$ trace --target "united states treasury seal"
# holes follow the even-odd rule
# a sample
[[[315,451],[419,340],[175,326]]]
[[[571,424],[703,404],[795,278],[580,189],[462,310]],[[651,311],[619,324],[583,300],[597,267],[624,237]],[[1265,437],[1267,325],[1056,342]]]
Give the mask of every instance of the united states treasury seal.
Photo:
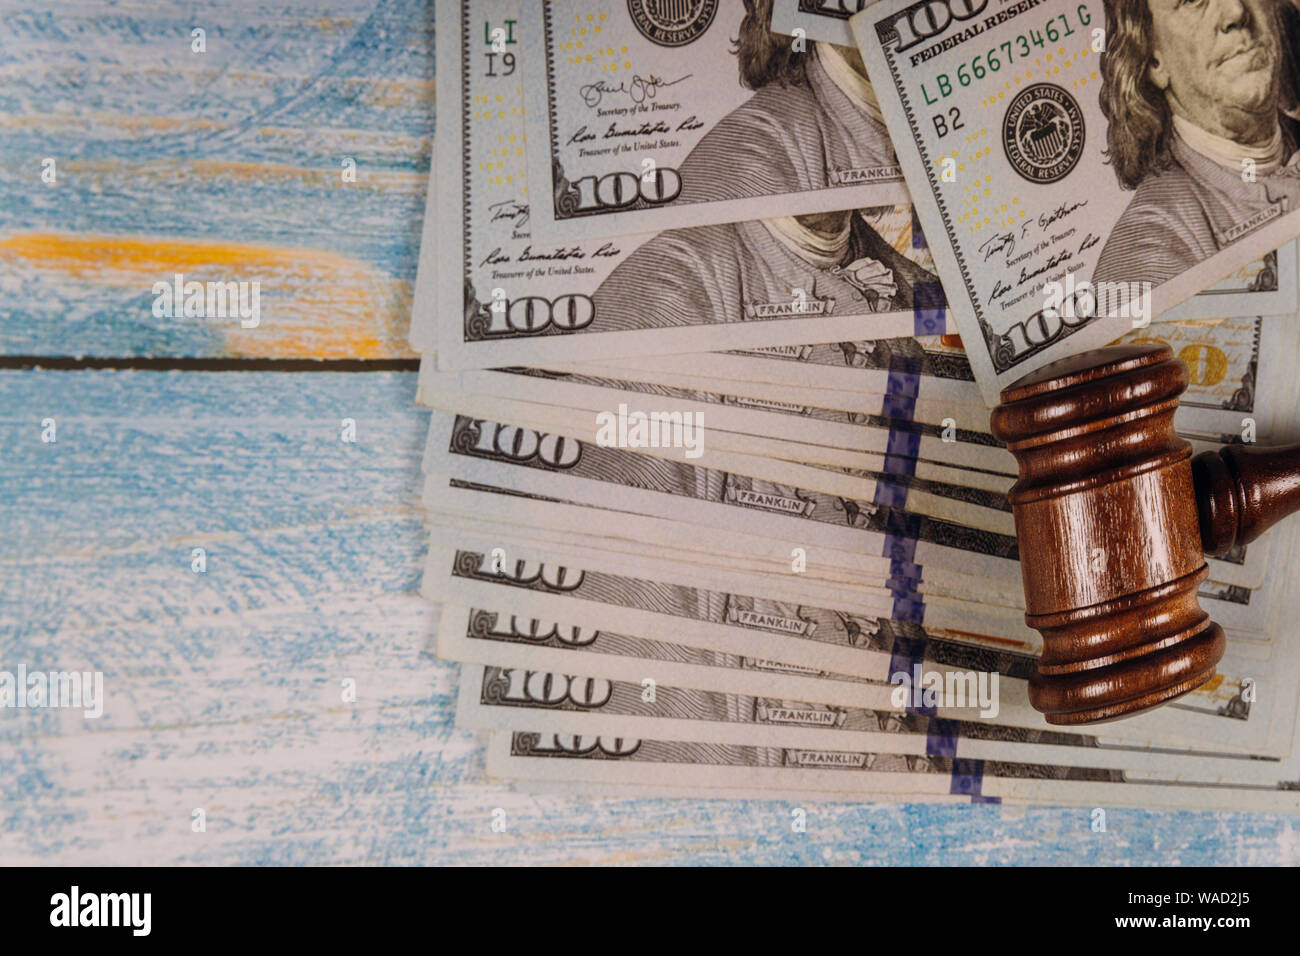
[[[714,18],[717,10],[718,0],[627,0],[628,11],[633,23],[640,33],[657,45],[668,47],[683,46],[695,40],[707,30]]]
[[[1053,84],[1041,83],[1026,88],[1012,99],[1004,118],[1003,129],[1004,150],[1011,165],[1024,179],[1041,184],[1054,183],[1066,177],[1074,168],[1082,154],[1085,138],[1083,115],[1078,104],[1066,90]]]

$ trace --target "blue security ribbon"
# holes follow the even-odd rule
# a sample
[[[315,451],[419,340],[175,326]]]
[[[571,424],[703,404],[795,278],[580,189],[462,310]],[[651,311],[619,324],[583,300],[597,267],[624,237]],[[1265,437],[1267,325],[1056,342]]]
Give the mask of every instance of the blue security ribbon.
[[[972,803],[987,803],[998,804],[1002,802],[1000,797],[986,796],[982,794],[982,786],[984,775],[984,760],[954,759],[950,785],[950,794],[970,796]]]
[[[936,281],[923,281],[915,284],[913,291],[914,336],[943,334],[946,329],[946,297],[941,285]],[[913,207],[912,222],[912,249],[928,248],[920,222]]]

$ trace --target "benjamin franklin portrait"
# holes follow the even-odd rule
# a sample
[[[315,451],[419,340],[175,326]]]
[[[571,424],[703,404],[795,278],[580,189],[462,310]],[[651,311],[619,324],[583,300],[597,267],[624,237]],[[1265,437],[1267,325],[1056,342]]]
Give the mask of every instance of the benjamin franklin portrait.
[[[798,289],[803,291],[808,322],[820,316],[941,309],[945,302],[937,277],[894,249],[868,222],[869,210],[846,211],[670,230],[658,234],[628,256],[604,280],[593,295],[601,328],[611,330],[800,318],[792,309]]]
[[[1107,51],[1102,60],[1101,108],[1107,119],[1108,160],[1121,186],[1135,193],[1107,241],[1093,277],[1094,282],[1149,283],[1153,288],[1183,273],[1280,216],[1300,208],[1300,122],[1296,121],[1295,78],[1296,9],[1292,0],[1105,0]]]
[[[820,190],[852,181],[855,174],[892,169],[894,177],[901,176],[891,141],[859,53],[854,49],[816,41],[797,51],[792,37],[770,31],[772,0],[745,0],[746,10],[735,45],[740,84],[755,94],[716,124],[696,145],[679,169],[683,181],[682,202],[712,201]]]
[[[807,316],[942,309],[945,303],[938,278],[893,248],[869,223],[863,211],[847,210],[663,231],[633,252],[603,281],[593,297],[604,331],[799,317],[789,309],[797,298],[808,305]],[[757,92],[705,135],[682,164],[683,199],[709,201],[822,189],[852,170],[896,168],[897,160],[858,51],[817,41],[798,51],[793,38],[770,31],[771,0],[747,0],[735,47],[740,85]]]

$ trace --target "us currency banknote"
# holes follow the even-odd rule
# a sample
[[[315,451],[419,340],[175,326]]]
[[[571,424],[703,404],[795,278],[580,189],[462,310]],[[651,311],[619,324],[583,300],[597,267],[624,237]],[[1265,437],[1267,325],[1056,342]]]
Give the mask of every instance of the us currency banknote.
[[[822,790],[841,793],[844,799],[893,801],[961,796],[973,803],[1010,802],[1280,812],[1300,810],[1300,784],[1290,777],[1269,785],[1228,787],[1202,784],[1152,783],[1127,779],[1123,772],[998,761],[983,761],[937,756],[918,760],[910,767],[890,755],[867,752],[697,743],[604,735],[521,732],[494,733],[488,748],[488,775],[516,779],[568,780],[586,783],[666,784],[696,788]]]
[[[422,392],[431,400],[438,394],[476,393],[598,412],[621,405],[692,408],[703,418],[703,408],[713,406],[707,419],[714,430],[748,436],[743,453],[779,457],[791,450],[790,441],[826,449],[805,456],[810,463],[864,465],[850,451],[862,447],[854,437],[868,430],[904,430],[943,441],[917,453],[931,461],[937,456],[951,467],[1015,474],[1015,462],[1007,453],[987,451],[1001,446],[988,431],[988,412],[973,382],[918,375],[907,370],[906,357],[877,348],[894,367],[884,369],[885,385],[899,390],[875,395],[865,391],[831,390],[814,391],[801,387],[755,388],[759,383],[709,379],[702,375],[597,366],[578,371],[550,372],[528,369],[474,372],[437,382],[431,373],[423,377]],[[1288,411],[1289,388],[1278,382],[1278,391],[1259,388],[1258,337],[1248,336],[1222,350],[1213,344],[1187,345],[1181,350],[1192,376],[1211,386],[1190,388],[1174,417],[1177,430],[1190,435],[1237,434],[1238,440],[1255,441],[1267,438],[1278,413]],[[842,343],[841,355],[852,350],[855,360],[870,343]],[[956,355],[954,363],[969,371],[963,356]],[[840,367],[828,372],[856,372]],[[726,447],[743,450],[730,440]]]
[[[775,600],[824,603],[871,615],[927,615],[924,619],[998,638],[1003,646],[1019,646],[1037,653],[1042,638],[1026,625],[1019,578],[995,576],[988,568],[998,566],[998,558],[977,549],[954,552],[965,557],[963,571],[839,548],[837,542],[821,540],[837,529],[806,527],[794,539],[782,535],[783,527],[765,527],[733,518],[726,507],[685,505],[681,515],[633,513],[617,506],[570,502],[531,490],[441,479],[431,474],[425,488],[431,522],[456,534],[472,533],[489,550],[508,540],[535,550],[545,547],[582,566],[599,566],[727,590],[758,589]],[[1224,627],[1239,654],[1259,661],[1267,658],[1285,608],[1289,584],[1284,573],[1274,573],[1256,590],[1204,581],[1197,595],[1206,611]],[[923,540],[917,544],[925,555],[943,548]],[[870,536],[870,530],[854,528],[852,534]]]
[[[688,397],[624,390],[628,383],[590,385],[484,371],[458,377],[455,387],[438,391],[421,389],[420,400],[442,408],[507,412],[489,427],[522,426],[576,439],[568,448],[572,454],[589,447],[595,456],[617,458],[630,476],[648,468],[660,473],[667,466],[638,461],[640,451],[656,458],[662,451],[681,466],[723,467],[774,488],[773,509],[793,498],[779,489],[797,488],[851,498],[859,495],[859,509],[895,508],[979,532],[1014,537],[1014,526],[1004,497],[1016,467],[1010,455],[987,433],[959,431],[948,418],[936,425],[898,419],[847,416],[815,409],[769,407],[761,410],[705,401],[724,397],[693,393]],[[698,433],[697,454],[685,454],[672,448],[602,449],[599,415],[627,407],[642,415],[667,408],[698,423],[710,422],[708,433]],[[1224,583],[1258,588],[1266,571],[1266,544],[1249,555],[1244,547],[1211,562],[1211,577]],[[522,401],[546,402],[556,413],[533,417]],[[737,453],[729,459],[714,450],[705,462],[705,447]],[[443,443],[441,438],[429,441],[430,452]],[[799,445],[781,444],[783,433]]]
[[[623,449],[568,439],[533,438],[511,425],[462,417],[434,416],[429,447],[438,449],[446,464],[435,473],[473,484],[486,484],[572,501],[587,501],[604,507],[638,510],[688,522],[701,521],[758,534],[780,534],[793,541],[819,542],[852,553],[889,556],[889,538],[906,523],[915,527],[918,543],[913,561],[924,566],[932,563],[972,574],[983,561],[988,577],[1015,580],[1019,577],[1012,538],[906,512],[902,502],[847,500],[805,489],[787,488],[742,476],[699,468],[687,462],[664,462]],[[560,467],[551,466],[543,455],[554,457]],[[518,452],[511,436],[521,436]]]
[[[443,408],[458,395],[493,397],[501,403],[530,403],[549,406],[557,419],[570,420],[594,431],[609,419],[597,417],[606,411],[615,417],[655,411],[686,413],[708,430],[705,443],[737,452],[776,458],[804,454],[800,460],[824,465],[866,469],[879,468],[880,456],[892,452],[958,468],[977,469],[1004,476],[1016,475],[1015,458],[986,430],[951,430],[946,434],[940,427],[889,416],[847,418],[832,411],[803,414],[798,407],[787,408],[732,401],[714,393],[676,392],[642,383],[596,383],[551,376],[486,371],[460,374],[440,381],[431,372],[422,376],[420,401]],[[637,445],[638,450],[677,448],[678,444]],[[905,440],[898,436],[902,431],[912,436]],[[955,451],[944,445],[960,445]]]
[[[493,553],[541,555],[573,567],[599,567],[611,574],[627,575],[730,592],[746,589],[766,594],[771,601],[835,604],[863,615],[908,618],[916,614],[935,625],[968,630],[975,636],[967,642],[1037,650],[1042,643],[1024,623],[1022,614],[994,599],[979,600],[952,594],[958,585],[948,580],[938,585],[882,574],[874,578],[861,575],[852,582],[780,572],[773,567],[748,568],[744,561],[728,561],[725,569],[689,553],[667,554],[655,544],[634,551],[604,542],[594,543],[572,533],[525,527],[507,528],[498,522],[474,524],[465,516],[444,515],[432,518],[430,525],[458,541],[474,541],[477,546],[490,547]],[[1272,645],[1241,644],[1242,659],[1263,660],[1270,656]]]
[[[609,379],[613,388],[621,380],[719,395],[718,402],[824,419],[826,409],[868,418],[905,417],[935,426],[948,420],[958,429],[988,435],[988,416],[964,350],[946,337],[930,336],[871,341],[803,345],[733,353],[638,358],[554,365],[552,370],[570,375],[569,382],[582,383],[591,377]],[[1300,325],[1290,317],[1171,322],[1125,334],[1119,343],[1154,341],[1169,345],[1189,368],[1189,385],[1182,397],[1175,422],[1180,430],[1199,433],[1247,431],[1246,440],[1262,440],[1288,420],[1297,388],[1290,367]]]
[[[937,673],[998,672],[1001,684],[1000,723],[1042,729],[1044,722],[1028,703],[1026,682],[1033,673],[1034,650],[1026,645],[1015,651],[1002,626],[977,607],[973,613],[952,616],[938,605],[872,612],[844,607],[842,591],[835,603],[781,599],[764,591],[712,589],[679,574],[676,579],[648,570],[622,572],[598,563],[576,563],[549,547],[507,546],[507,557],[499,562],[486,545],[500,546],[502,539],[459,529],[450,536],[458,549],[440,545],[431,555],[424,588],[450,602],[492,608],[510,620],[477,618],[474,630],[503,631],[520,644],[542,644],[576,654],[570,635],[584,653],[597,632],[622,635],[617,653],[627,655],[644,650],[626,642],[644,639],[674,645],[682,652],[675,682],[744,693],[761,677],[764,693],[886,710],[903,711],[890,683],[900,669],[909,673],[917,663]],[[1294,641],[1255,661],[1230,651],[1214,680],[1176,703],[1104,731],[1117,740],[1175,743],[1279,756],[1286,753],[1295,701],[1284,689],[1296,666]],[[718,675],[704,676],[686,664],[721,666],[724,656],[747,660],[752,672],[744,685]],[[960,719],[963,711],[940,697],[936,715]],[[595,667],[598,675],[618,669],[605,654]],[[592,670],[576,659],[559,667],[588,673]],[[476,545],[480,550],[460,550],[462,544]]]
[[[835,706],[769,695],[746,695],[674,686],[649,675],[634,681],[532,669],[502,663],[463,666],[456,715],[457,726],[477,730],[505,730],[683,740],[695,742],[877,752],[906,767],[936,756],[1114,770],[1164,782],[1271,785],[1281,777],[1281,761],[1201,753],[1186,750],[1155,752],[1126,747],[1103,749],[1093,737],[1013,728],[996,722],[1000,698],[996,681],[965,681],[956,687],[968,716],[959,720],[933,719],[921,713],[904,715],[856,706]]]
[[[1023,598],[1018,577],[995,574],[1006,566],[1007,558],[988,553],[980,539],[1014,550],[1015,540],[970,532],[971,542],[904,541],[896,536],[881,535],[894,557],[845,548],[836,532],[848,531],[865,545],[873,539],[870,528],[801,527],[794,539],[782,533],[792,525],[768,521],[767,528],[710,501],[695,507],[679,499],[680,516],[638,513],[616,505],[568,500],[534,490],[530,480],[502,480],[502,486],[429,476],[424,499],[431,522],[460,531],[472,527],[479,533],[561,550],[570,560],[691,580],[722,589],[758,588],[780,600],[837,603],[861,613],[911,613],[920,606],[955,621],[975,615],[992,623],[983,632],[1037,651],[1042,648],[1039,634],[1025,624]],[[1271,574],[1259,590],[1204,581],[1197,593],[1203,608],[1222,625],[1244,655],[1267,656],[1289,583],[1282,574]],[[915,547],[924,555],[940,554],[940,562],[927,565],[909,559]],[[673,510],[668,501],[652,501],[644,510]]]
[[[792,36],[801,34],[806,38],[838,44],[851,44],[855,42],[849,23],[851,17],[870,4],[873,0],[771,0],[771,24],[773,31]]]
[[[1300,123],[1290,115],[1295,101],[1279,19],[1284,8],[1270,0],[1249,0],[1230,39],[1196,30],[1190,9],[1162,0],[1141,0],[1144,18],[1117,14],[1118,0],[1029,0],[1005,5],[988,0],[880,0],[850,20],[909,181],[917,209],[985,399],[991,405],[1002,387],[1057,357],[1107,343],[1300,234]],[[1185,52],[1146,82],[1153,35],[1134,25],[1151,21],[1153,5]]]
[[[460,522],[490,520],[513,525],[517,534],[529,529],[576,536],[575,546],[600,553],[605,560],[635,561],[647,543],[678,549],[681,557],[691,556],[690,573],[735,589],[761,580],[771,593],[797,600],[858,601],[870,614],[919,599],[957,614],[980,613],[998,617],[997,633],[1038,646],[1038,634],[1025,626],[1015,539],[881,507],[794,489],[782,489],[805,503],[799,513],[774,513],[761,493],[756,508],[748,498],[759,486],[742,477],[696,471],[665,476],[652,469],[636,469],[580,483],[519,460],[495,461],[464,454],[427,478],[425,500],[429,507]],[[1266,640],[1286,587],[1285,575],[1275,572],[1260,590],[1206,583],[1199,594],[1208,612],[1240,640]],[[799,547],[806,565],[791,575],[791,545]],[[636,487],[649,479],[656,491]],[[593,476],[605,470],[599,463],[590,472]]]
[[[747,454],[726,450],[746,445],[749,435],[704,431],[702,440],[691,449],[670,446],[635,448],[647,453],[640,458],[659,459],[658,463],[630,458],[623,460],[632,467],[671,470],[670,462],[684,462],[696,468],[730,472],[777,484],[799,487],[831,495],[873,501],[891,495],[895,505],[935,518],[953,521],[973,528],[1010,534],[1013,530],[1006,493],[1012,482],[1011,477],[916,459],[902,460],[890,449],[863,458],[874,461],[875,468],[839,468],[769,456],[756,449]],[[436,408],[452,406],[468,410],[457,417],[523,428],[550,436],[550,442],[563,438],[586,443],[583,447],[601,448],[604,436],[599,423],[584,422],[581,413],[560,416],[560,420],[527,413],[538,406],[517,402],[456,399],[440,392],[425,395]],[[511,413],[491,418],[478,413],[493,406]],[[634,409],[643,406],[635,392],[626,394]],[[505,437],[508,433],[497,427],[493,433]],[[907,451],[896,439],[895,448]]]
[[[908,193],[857,50],[814,41],[798,45],[771,31],[769,4],[728,0],[681,2],[638,0],[592,6],[564,0],[539,0],[524,4],[518,28],[522,52],[530,182],[539,232],[567,240],[780,216],[812,217],[842,209],[908,201]]]
[[[607,553],[582,552],[546,540],[538,542],[467,524],[443,530],[447,540],[432,550],[426,573],[425,590],[452,602],[505,607],[513,612],[621,630],[692,647],[718,648],[804,668],[822,668],[876,680],[888,680],[888,655],[870,660],[859,651],[880,628],[860,624],[885,620],[905,609],[900,601],[866,601],[857,593],[849,601],[842,590],[820,605],[808,594],[766,594],[759,579],[713,581],[689,569],[648,558],[612,559]],[[970,616],[958,616],[937,605],[888,631],[916,635],[921,624],[930,635],[952,630],[952,641],[969,632],[965,643],[988,650],[992,642],[983,638],[1006,633],[1000,618],[977,606]],[[834,604],[843,607],[810,620],[795,611]],[[1001,639],[1000,648],[1024,646],[1013,636]],[[843,633],[856,640],[835,641],[833,635]],[[748,593],[751,588],[766,596],[758,599]],[[820,626],[816,644],[808,643]]]
[[[420,402],[440,408],[452,403],[457,393],[495,399],[502,404],[524,403],[549,406],[556,418],[568,419],[594,433],[631,415],[630,425],[652,412],[690,414],[686,421],[697,423],[713,441],[701,440],[691,450],[690,459],[705,455],[709,447],[776,459],[805,452],[802,460],[820,465],[878,469],[880,455],[896,454],[945,465],[955,472],[974,469],[1009,477],[1016,473],[1014,458],[986,429],[958,429],[914,420],[902,401],[879,415],[848,415],[834,409],[747,400],[743,397],[625,380],[601,378],[572,373],[548,374],[530,370],[484,371],[436,378],[427,375],[421,383]],[[650,452],[678,448],[674,443],[643,444],[634,433],[629,447]]]
[[[696,449],[683,457],[699,468],[720,469],[770,483],[878,503],[883,499],[918,514],[1005,536],[1016,534],[1006,497],[1015,464],[990,434],[957,428],[956,415],[968,419],[955,405],[943,405],[937,423],[795,406],[747,401],[733,397],[570,375],[559,381],[522,370],[519,375],[488,371],[460,375],[454,387],[421,387],[420,400],[435,407],[468,411],[476,418],[486,416],[590,443],[600,441],[600,408],[670,409],[712,423]],[[1268,537],[1210,560],[1211,576],[1222,583],[1259,588],[1267,570]],[[771,435],[784,425],[818,443],[793,445]],[[684,454],[671,447],[644,447],[639,452],[680,462]],[[902,404],[914,415],[911,403],[889,402],[882,411],[898,414]],[[1235,412],[1224,423],[1236,429],[1245,418]],[[1199,413],[1189,406],[1180,422],[1189,423]],[[941,455],[953,464],[942,464],[921,457]],[[554,411],[547,415],[536,403]]]
[[[782,371],[762,359],[727,355],[719,357],[760,367],[751,378],[717,378],[701,372],[664,367],[653,368],[584,363],[546,371],[630,383],[633,390],[642,391],[648,385],[719,396],[718,402],[812,417],[848,421],[860,421],[890,417],[904,412],[907,420],[942,428],[950,425],[960,432],[987,433],[989,410],[973,380],[968,381],[877,372],[866,365],[858,365],[865,389],[823,388],[763,380]],[[1269,435],[1265,422],[1250,411],[1199,408],[1190,402],[1176,411],[1175,425],[1179,430],[1206,433],[1241,431],[1247,425],[1258,441]],[[803,369],[790,369],[792,377],[828,372],[854,371],[848,368],[808,366]],[[873,379],[882,382],[881,388],[899,387],[899,391],[873,391]],[[877,343],[842,343],[854,351]],[[915,344],[916,340],[890,340]],[[847,359],[858,362],[857,353]]]
[[[950,407],[954,414],[969,411],[968,422],[958,419],[959,427],[987,431],[988,411],[981,401],[966,352],[952,336],[908,337],[898,339],[791,346],[722,354],[632,357],[606,362],[564,363],[553,367],[558,371],[638,380],[712,392],[753,394],[742,389],[769,384],[785,390],[760,394],[807,401],[832,402],[836,393],[856,405],[824,404],[819,407],[857,411],[864,395],[895,395],[916,399],[920,409]],[[1179,411],[1188,430],[1205,431],[1213,423],[1236,431],[1245,415],[1254,418],[1258,437],[1271,433],[1280,411],[1293,408],[1295,378],[1291,373],[1292,357],[1300,346],[1300,324],[1294,316],[1252,317],[1215,320],[1166,322],[1124,334],[1116,344],[1152,341],[1167,344],[1189,367],[1189,386],[1180,399]]]
[[[1279,760],[1248,755],[1229,756],[1164,747],[1158,752],[1084,733],[1061,733],[1052,728],[1015,726],[1003,721],[1001,683],[998,671],[922,670],[935,703],[915,710],[906,691],[917,671],[897,670],[891,683],[870,690],[887,695],[891,706],[875,710],[865,705],[862,682],[804,680],[801,688],[771,662],[541,620],[474,609],[455,608],[444,614],[437,643],[440,657],[483,665],[480,674],[466,668],[458,710],[457,724],[473,729],[518,729],[621,733],[628,736],[665,736],[702,742],[828,746],[922,756],[935,751],[978,759],[1002,759],[1110,768],[1187,780],[1268,783],[1278,780]],[[835,702],[801,693],[812,685],[841,687]],[[831,743],[826,730],[850,731]]]
[[[761,455],[735,449],[745,448],[749,435],[709,430],[703,444],[691,448],[673,445],[630,449],[634,454],[693,464],[775,482],[804,486],[830,494],[871,498],[883,475],[895,483],[908,484],[911,478],[965,490],[955,496],[960,500],[969,489],[972,498],[987,498],[988,493],[1005,494],[1012,482],[1011,476],[940,464],[922,458],[892,458],[890,450],[868,451],[826,456],[827,462],[809,462],[821,446],[770,439]],[[461,409],[456,413],[483,420],[506,422],[541,433],[561,435],[600,444],[602,425],[589,410],[569,409],[512,398],[504,399],[481,393],[466,394],[459,400],[445,392],[421,393],[422,400],[435,409]],[[889,475],[890,461],[907,472],[897,480]]]
[[[560,238],[538,223],[548,188],[525,169],[525,161],[544,141],[525,134],[524,72],[530,28],[521,28],[519,0],[463,0],[439,4],[436,166],[441,170],[436,191],[437,244],[423,246],[415,299],[417,327],[437,321],[437,360],[443,368],[483,367],[513,363],[773,345],[796,341],[949,331],[941,286],[928,268],[928,251],[911,241],[911,209],[904,211],[908,235],[891,245],[875,227],[887,216],[863,199],[862,189],[832,189],[833,202],[811,217],[757,218],[781,215],[764,199],[736,221],[691,229],[673,228],[653,234]],[[600,45],[594,22],[583,44]],[[710,33],[722,36],[721,20]],[[622,5],[612,15],[627,16]]]
[[[745,696],[805,701],[831,708],[868,708],[900,721],[909,716],[974,724],[964,736],[980,736],[976,726],[990,723],[1028,740],[1028,735],[1047,729],[1070,746],[1147,751],[1135,737],[1114,738],[1087,732],[1091,728],[1049,728],[1027,702],[1026,683],[1034,671],[1033,658],[946,641],[906,622],[857,620],[853,623],[873,628],[861,640],[881,648],[878,680],[836,674],[805,664],[792,664],[754,656],[754,647],[743,653],[730,653],[706,646],[693,646],[676,635],[670,643],[594,626],[534,617],[527,613],[512,613],[499,604],[490,609],[444,604],[437,640],[437,653],[444,659],[484,665],[507,663],[531,671],[554,672],[625,681],[644,688],[645,682]],[[916,667],[933,688],[933,706],[917,707],[902,687],[904,676],[915,685]],[[976,720],[979,687],[998,688],[998,714],[995,720]],[[914,658],[895,652],[896,643],[915,652]],[[900,643],[898,639],[910,628],[914,643]],[[1220,688],[1229,681],[1221,673],[1214,681]],[[1224,704],[1209,713],[1222,716]],[[844,636],[838,620],[831,627]]]
[[[805,546],[818,556],[806,577],[850,584],[867,583],[859,575],[882,575],[905,562],[910,578],[922,579],[925,566],[931,566],[924,592],[988,600],[1022,611],[1015,537],[909,511],[900,496],[910,489],[892,489],[885,499],[859,500],[687,464],[658,462],[621,449],[595,446],[524,427],[457,416],[455,420],[434,418],[426,461],[426,504],[448,514],[472,514],[485,509],[529,526],[577,530],[596,537],[618,537],[623,543],[652,541],[736,568],[746,556],[752,569],[783,573],[788,569],[790,543]],[[1244,636],[1266,634],[1271,591],[1253,591],[1219,577],[1249,579],[1260,569],[1243,554],[1240,559],[1216,561],[1201,597],[1226,603],[1216,618]],[[495,495],[495,503],[476,502],[475,495]],[[1281,586],[1275,573],[1272,588]]]
[[[717,525],[720,515],[694,533],[689,544],[679,544],[686,529],[682,520],[559,499],[527,491],[429,475],[424,498],[430,524],[562,551],[570,560],[656,575],[676,581],[684,578],[719,588],[763,587],[781,599],[839,601],[868,614],[890,613],[910,601],[925,601],[957,617],[978,611],[998,625],[994,631],[1009,640],[1036,646],[1035,633],[1025,625],[1015,579],[982,578],[961,571],[928,569],[912,562],[804,542],[793,545],[784,539]],[[980,554],[970,554],[969,568],[986,563]]]
[[[487,664],[504,661],[533,670],[558,671],[640,682],[646,675],[663,684],[722,692],[799,699],[835,706],[881,706],[892,712],[905,712],[905,707],[892,708],[891,696],[897,685],[888,683],[890,661],[887,654],[879,660],[880,679],[868,679],[823,670],[824,665],[797,664],[757,657],[757,640],[741,653],[729,653],[709,646],[707,636],[698,647],[676,633],[671,640],[657,640],[590,624],[537,618],[526,611],[510,610],[528,604],[528,594],[506,594],[489,609],[444,603],[436,648],[441,658],[466,663]],[[1016,687],[1007,695],[1013,721],[1022,718],[1023,712]],[[1029,668],[1017,676],[1022,683],[1032,672],[1032,659],[1005,654],[1007,660],[1024,661]],[[991,653],[966,645],[958,645],[967,656],[989,658]],[[948,704],[940,695],[934,710],[949,718]],[[775,624],[777,616],[751,615],[751,620]],[[987,658],[981,661],[988,682],[993,679]],[[579,614],[581,621],[600,620],[599,614]],[[1009,676],[999,669],[997,680],[1002,688]],[[903,628],[902,622],[887,622],[886,627]],[[815,657],[815,646],[802,649]],[[1040,727],[1030,714],[1030,725]]]
[[[425,502],[431,510],[450,517],[487,509],[502,516],[506,513],[533,533],[571,531],[577,539],[600,538],[599,546],[641,553],[645,548],[698,563],[721,563],[728,568],[782,574],[789,568],[792,545],[805,546],[802,534],[813,532],[815,549],[805,561],[805,578],[853,587],[864,586],[871,577],[896,577],[898,568],[906,565],[908,586],[921,593],[982,600],[1021,611],[1018,577],[991,576],[983,561],[961,562],[962,570],[942,561],[922,581],[923,567],[909,559],[915,547],[912,528],[955,527],[958,533],[943,540],[994,543],[999,552],[1014,548],[1014,537],[986,529],[957,525],[921,509],[945,510],[948,506],[925,490],[925,483],[910,491],[909,509],[885,513],[883,527],[896,529],[885,538],[895,544],[889,554],[871,555],[849,542],[786,523],[758,522],[701,504],[685,504],[666,490],[675,480],[656,482],[653,494],[619,491],[617,483],[601,487],[582,480],[577,485],[510,469],[487,471],[469,463],[441,461],[426,472]],[[1240,639],[1256,641],[1269,639],[1265,617],[1280,579],[1268,559],[1273,538],[1269,536],[1209,562],[1210,576],[1199,591],[1203,599],[1227,603],[1223,624],[1236,628]],[[846,503],[853,524],[864,501],[873,516],[882,513],[873,498],[818,490],[815,484],[784,484],[780,478],[753,478],[750,472],[765,472],[759,468],[737,471],[706,465],[700,473],[733,474],[738,482],[817,493],[823,500]],[[633,487],[655,468],[632,476]],[[475,495],[495,497],[495,502],[477,501]],[[800,533],[798,542],[779,536]],[[700,534],[700,524],[712,530]]]

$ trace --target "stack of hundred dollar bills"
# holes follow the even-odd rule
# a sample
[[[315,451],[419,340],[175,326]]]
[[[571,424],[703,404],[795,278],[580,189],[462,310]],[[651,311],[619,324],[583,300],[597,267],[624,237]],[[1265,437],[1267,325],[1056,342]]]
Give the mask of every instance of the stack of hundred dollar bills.
[[[618,0],[437,0],[436,135],[411,333],[422,356],[418,400],[433,410],[423,470],[430,545],[422,593],[442,608],[437,653],[462,665],[457,724],[486,732],[488,774],[531,789],[607,793],[1290,810],[1300,808],[1300,760],[1295,743],[1300,650],[1292,523],[1210,565],[1199,601],[1230,639],[1219,675],[1194,692],[1147,713],[1094,727],[1049,727],[1026,698],[1041,639],[1026,623],[1018,551],[1007,495],[1017,468],[987,424],[999,390],[1043,363],[1116,340],[1166,342],[1191,370],[1176,427],[1199,451],[1232,442],[1297,441],[1297,249],[1300,183],[1293,0],[1241,0],[1232,31],[1200,31],[1198,5],[1158,0]],[[1182,51],[1151,66],[1152,34]]]

